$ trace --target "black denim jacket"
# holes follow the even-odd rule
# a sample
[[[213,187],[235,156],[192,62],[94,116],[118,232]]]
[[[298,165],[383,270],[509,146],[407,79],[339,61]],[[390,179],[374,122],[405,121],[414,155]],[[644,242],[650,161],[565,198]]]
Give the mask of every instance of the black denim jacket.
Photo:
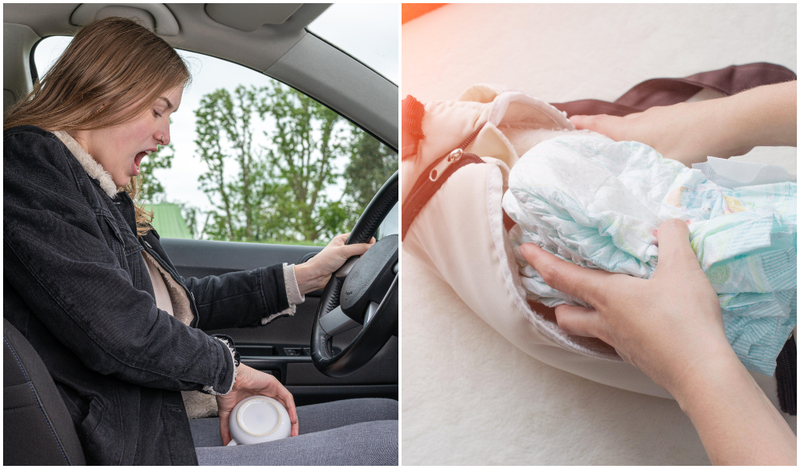
[[[56,136],[37,127],[23,126],[4,131],[4,315],[32,344],[47,366],[69,410],[90,464],[196,464],[196,455],[180,390],[212,390],[223,393],[229,390],[233,377],[232,355],[225,345],[199,329],[258,325],[261,319],[288,307],[281,265],[202,279],[182,279],[160,245],[154,230],[142,239],[136,236],[133,202],[123,191],[111,199]],[[156,307],[152,285],[141,251],[146,248],[188,291],[195,317],[190,328]]]

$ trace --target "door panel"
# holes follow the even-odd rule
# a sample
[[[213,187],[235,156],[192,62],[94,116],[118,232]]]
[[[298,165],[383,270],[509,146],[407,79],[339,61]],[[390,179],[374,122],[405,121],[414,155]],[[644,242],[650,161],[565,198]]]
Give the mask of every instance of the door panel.
[[[298,306],[295,316],[280,318],[263,327],[228,329],[207,332],[228,334],[233,338],[245,364],[275,375],[294,394],[296,403],[302,405],[339,399],[362,397],[379,397],[398,398],[398,341],[394,336],[373,359],[354,374],[340,379],[329,378],[315,369],[308,353],[313,324],[321,291],[306,294],[306,301]],[[199,277],[255,268],[280,263],[301,263],[320,251],[321,247],[172,239],[164,238],[162,244],[181,275]],[[334,347],[344,347],[359,332],[358,328],[336,337]]]
[[[296,264],[319,252],[322,248],[317,246],[300,246],[196,240],[165,238],[161,241],[181,275],[186,277],[210,275],[217,275],[232,271],[245,270],[282,263]]]

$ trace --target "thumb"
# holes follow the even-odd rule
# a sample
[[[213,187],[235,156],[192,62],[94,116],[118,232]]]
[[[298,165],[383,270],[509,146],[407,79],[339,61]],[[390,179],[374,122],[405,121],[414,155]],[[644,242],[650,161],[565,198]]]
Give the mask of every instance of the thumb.
[[[361,243],[357,244],[344,245],[340,248],[345,258],[349,258],[353,256],[363,255],[372,245],[371,243]]]
[[[586,269],[560,259],[531,243],[521,244],[520,250],[521,254],[542,277],[546,284],[559,291],[580,299],[589,304],[596,307],[604,303],[609,290],[607,286],[611,273],[599,270]]]
[[[220,434],[222,438],[223,445],[227,445],[231,440],[230,432],[229,427],[229,418],[231,413],[230,410],[220,410],[219,412]]]

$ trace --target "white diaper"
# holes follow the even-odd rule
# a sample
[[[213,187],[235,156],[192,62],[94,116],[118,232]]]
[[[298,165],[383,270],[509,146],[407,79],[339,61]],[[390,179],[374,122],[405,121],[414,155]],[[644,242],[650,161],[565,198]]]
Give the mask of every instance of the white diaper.
[[[719,296],[727,336],[738,356],[748,368],[770,375],[774,372],[776,358],[796,323],[796,183],[775,181],[783,178],[765,165],[748,172],[749,177],[768,177],[772,183],[741,187],[718,160],[702,168],[729,189],[709,180],[700,170],[686,168],[682,163],[664,158],[649,146],[635,142],[617,142],[601,136],[581,134],[558,137],[539,144],[526,153],[513,167],[509,176],[509,188],[503,199],[503,208],[518,225],[509,233],[522,277],[522,282],[530,297],[549,306],[583,303],[546,285],[539,274],[520,256],[518,246],[525,242],[533,242],[561,258],[582,266],[648,278],[657,264],[656,228],[666,219],[678,218],[688,222],[692,245],[705,272]]]

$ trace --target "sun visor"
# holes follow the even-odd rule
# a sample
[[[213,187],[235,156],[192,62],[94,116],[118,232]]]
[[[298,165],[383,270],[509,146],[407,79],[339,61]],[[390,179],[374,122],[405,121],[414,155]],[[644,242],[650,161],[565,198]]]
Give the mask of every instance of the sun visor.
[[[142,25],[160,35],[169,36],[176,36],[180,30],[178,23],[171,11],[162,4],[133,4],[85,3],[78,6],[72,14],[70,21],[74,26],[82,26],[103,18],[112,17],[134,18],[140,20]]]
[[[219,23],[244,32],[252,32],[264,25],[279,25],[284,23],[304,4],[296,3],[239,4],[205,4],[205,10],[209,17]]]

